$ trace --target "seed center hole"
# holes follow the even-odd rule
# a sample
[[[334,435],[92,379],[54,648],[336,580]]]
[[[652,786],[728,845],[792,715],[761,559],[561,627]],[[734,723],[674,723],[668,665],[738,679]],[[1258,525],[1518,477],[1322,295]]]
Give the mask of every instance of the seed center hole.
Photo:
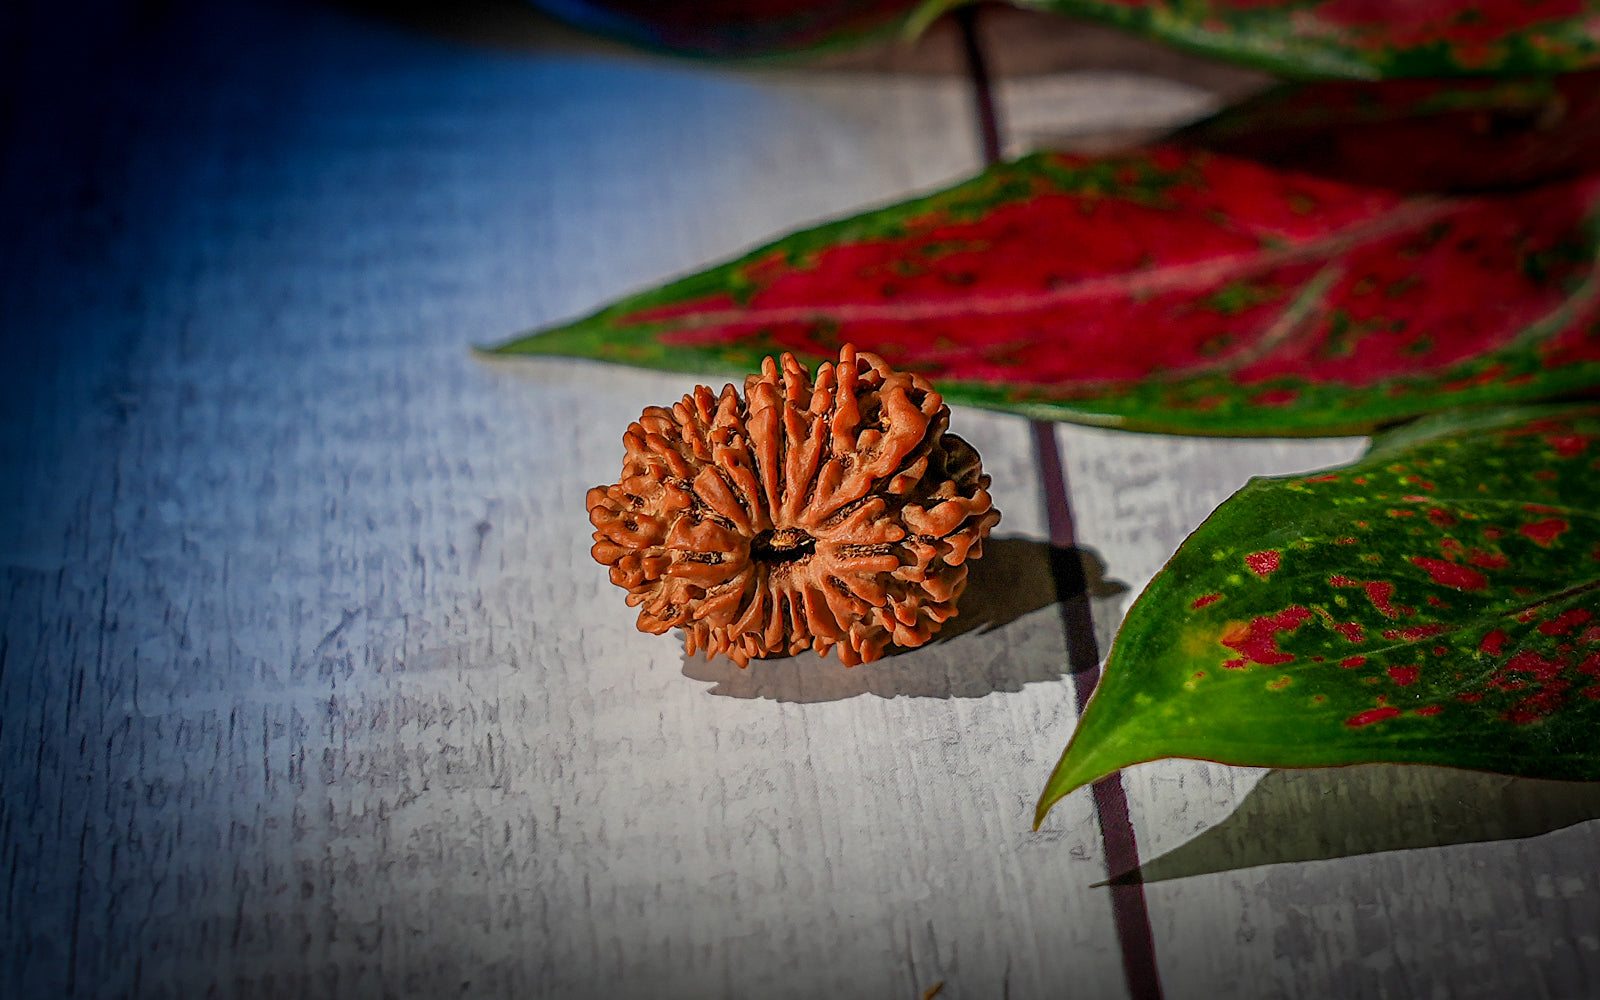
[[[805,559],[814,553],[816,546],[816,539],[800,529],[770,529],[757,535],[751,542],[751,558],[756,561],[772,564],[785,564]]]

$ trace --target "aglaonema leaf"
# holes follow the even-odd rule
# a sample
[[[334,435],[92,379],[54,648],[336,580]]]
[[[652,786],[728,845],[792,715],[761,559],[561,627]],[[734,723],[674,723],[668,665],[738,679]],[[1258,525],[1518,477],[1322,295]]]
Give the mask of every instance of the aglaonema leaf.
[[[916,4],[914,0],[671,0],[531,0],[535,6],[579,28],[647,48],[693,57],[740,59],[794,52],[829,45],[844,44],[898,24]]]
[[[765,355],[789,350],[810,364],[835,356],[846,341],[936,380],[949,400],[1045,418],[1176,433],[1299,435],[1362,433],[1388,422],[1455,405],[1545,399],[1600,382],[1600,316],[1596,285],[1600,174],[1508,193],[1448,198],[1419,196],[1276,169],[1249,160],[1169,146],[1101,159],[1042,153],[996,167],[952,189],[785,237],[729,263],[619,301],[582,320],[502,345],[500,353],[568,355],[677,370],[735,374],[755,370]]]
[[[1473,74],[1552,73],[1583,68],[1600,62],[1600,6],[1590,0],[1408,0],[1402,3],[1375,3],[1370,0],[1011,0],[1017,5],[1100,20],[1211,56],[1250,64],[1292,77],[1365,79]],[[932,12],[956,5],[949,0],[930,0],[918,18],[926,20]]]
[[[1600,170],[1600,70],[1551,77],[1312,82],[1284,85],[1270,89],[1178,133],[1183,143],[1348,182],[1418,193],[1469,192],[1512,188]]]
[[[1188,538],[1131,608],[1108,654],[1103,677],[1039,802],[1038,820],[1066,793],[1125,766],[1166,757],[1198,758],[1239,765],[1294,767],[1379,762],[1434,764],[1549,778],[1600,780],[1600,407],[1505,409],[1431,416],[1378,439],[1359,462],[1320,474],[1254,480],[1224,504]]]

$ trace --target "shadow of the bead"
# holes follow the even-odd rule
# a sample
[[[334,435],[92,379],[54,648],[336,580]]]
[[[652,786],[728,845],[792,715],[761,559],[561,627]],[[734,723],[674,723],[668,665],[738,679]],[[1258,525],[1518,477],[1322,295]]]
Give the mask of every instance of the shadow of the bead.
[[[1056,553],[1046,541],[1007,537],[986,540],[984,557],[972,564],[957,616],[945,624],[934,641],[920,648],[898,651],[877,661],[847,668],[834,656],[820,657],[811,654],[753,661],[743,669],[726,657],[684,656],[683,674],[689,678],[713,684],[710,694],[740,698],[762,698],[790,702],[830,702],[863,695],[939,698],[980,697],[996,691],[1018,691],[1028,683],[1059,680],[1069,672],[1059,614],[1042,613],[1059,603],[1051,567],[1052,558],[1077,558],[1083,570],[1080,581],[1099,621],[1115,624],[1127,586],[1105,578],[1103,562],[1086,548]]]

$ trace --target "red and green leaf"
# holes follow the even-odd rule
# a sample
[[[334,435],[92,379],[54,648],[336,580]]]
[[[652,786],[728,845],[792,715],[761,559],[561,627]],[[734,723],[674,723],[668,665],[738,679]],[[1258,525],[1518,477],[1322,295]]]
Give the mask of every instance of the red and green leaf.
[[[500,353],[578,356],[676,370],[740,374],[781,350],[816,364],[848,342],[936,380],[949,400],[1047,418],[1183,434],[1350,434],[1453,405],[1538,400],[1600,382],[1600,314],[1596,285],[1600,176],[1589,175],[1511,193],[1445,198],[1405,195],[1185,148],[1162,147],[1107,159],[1040,154],[996,167],[950,190],[794,234],[736,260],[619,302],[573,324],[501,345]]]
[[[746,58],[799,51],[826,45],[847,43],[899,24],[917,3],[913,0],[693,0],[533,0],[534,5],[574,26],[632,44],[682,55],[713,58]]]
[[[1556,73],[1600,64],[1600,5],[1591,0],[1410,0],[1400,3],[1371,0],[1011,0],[1021,6],[1100,20],[1214,57],[1246,63],[1293,77],[1362,79],[1480,74]],[[919,19],[956,4],[949,0],[928,0]]]
[[[1432,416],[1375,441],[1368,454],[1352,465],[1315,475],[1253,480],[1196,530],[1134,603],[1110,651],[1103,678],[1039,802],[1038,819],[1066,793],[1127,765],[1167,757],[1189,757],[1241,765],[1291,767],[1377,762],[1426,763],[1551,778],[1600,780],[1600,408],[1503,410]]]

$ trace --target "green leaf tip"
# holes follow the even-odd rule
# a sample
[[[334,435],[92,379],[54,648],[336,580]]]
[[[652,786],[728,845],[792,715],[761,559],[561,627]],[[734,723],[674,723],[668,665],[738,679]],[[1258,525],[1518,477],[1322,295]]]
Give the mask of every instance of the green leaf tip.
[[[1109,651],[1101,682],[1040,798],[1036,825],[1063,795],[1131,763],[1181,756],[1243,766],[1312,767],[1365,763],[1421,763],[1544,778],[1600,780],[1600,541],[1600,406],[1521,407],[1439,414],[1379,436],[1361,460],[1319,473],[1253,480],[1220,507],[1188,538],[1135,602]]]
[[[1055,803],[1078,789],[1089,785],[1130,765],[1143,762],[1146,758],[1105,737],[1116,735],[1087,731],[1081,726],[1062,755],[1037,803],[1032,828],[1037,831]],[[1100,715],[1090,716],[1086,711],[1085,722],[1098,720]]]
[[[900,32],[900,40],[907,45],[913,43],[922,37],[935,21],[948,12],[976,1],[974,0],[924,0],[912,10],[903,23]]]

